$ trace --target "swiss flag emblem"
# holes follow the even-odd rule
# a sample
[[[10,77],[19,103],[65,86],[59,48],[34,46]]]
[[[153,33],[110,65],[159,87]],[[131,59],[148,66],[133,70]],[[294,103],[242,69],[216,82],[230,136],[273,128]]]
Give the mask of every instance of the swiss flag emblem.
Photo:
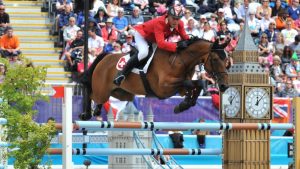
[[[123,70],[124,66],[126,65],[127,61],[125,57],[121,57],[118,62],[116,66],[117,70]]]

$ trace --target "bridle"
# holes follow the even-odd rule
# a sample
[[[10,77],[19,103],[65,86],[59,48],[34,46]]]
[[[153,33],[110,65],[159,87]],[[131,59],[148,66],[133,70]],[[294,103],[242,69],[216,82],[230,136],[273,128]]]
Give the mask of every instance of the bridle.
[[[206,70],[206,71],[211,77],[217,81],[221,79],[220,78],[218,78],[224,74],[228,74],[227,73],[226,71],[219,72],[215,70],[217,70],[216,68],[218,65],[214,63],[213,59],[212,58],[211,53],[216,50],[225,50],[223,49],[212,49],[213,44],[211,44],[210,47],[210,51],[211,51],[205,60],[203,64],[205,69],[205,66],[208,62],[209,61],[211,65],[212,70],[210,71],[212,72],[210,72]]]

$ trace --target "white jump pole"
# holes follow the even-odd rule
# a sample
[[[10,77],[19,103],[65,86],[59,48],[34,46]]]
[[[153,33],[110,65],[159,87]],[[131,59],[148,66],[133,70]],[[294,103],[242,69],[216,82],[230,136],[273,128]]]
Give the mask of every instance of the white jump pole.
[[[62,152],[63,158],[63,169],[73,169],[72,152],[72,133],[73,129],[72,116],[72,87],[70,86],[65,86],[64,91],[64,95],[63,108],[63,130],[62,128],[63,134],[63,154]]]

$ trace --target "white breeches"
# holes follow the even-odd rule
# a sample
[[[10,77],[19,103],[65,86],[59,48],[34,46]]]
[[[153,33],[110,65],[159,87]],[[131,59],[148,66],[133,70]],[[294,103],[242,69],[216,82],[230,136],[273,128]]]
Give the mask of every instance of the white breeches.
[[[149,51],[149,47],[147,42],[144,38],[144,37],[139,34],[139,32],[135,31],[133,35],[134,35],[135,41],[135,45],[139,52],[138,55],[138,60],[140,61],[147,57]]]

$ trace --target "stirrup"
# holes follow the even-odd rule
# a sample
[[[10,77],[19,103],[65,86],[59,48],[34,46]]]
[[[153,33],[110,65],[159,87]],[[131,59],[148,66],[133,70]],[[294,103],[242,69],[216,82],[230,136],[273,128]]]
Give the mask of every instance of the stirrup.
[[[122,74],[118,76],[114,79],[113,83],[116,84],[114,85],[120,86],[121,82],[125,79],[125,75],[122,75]]]

